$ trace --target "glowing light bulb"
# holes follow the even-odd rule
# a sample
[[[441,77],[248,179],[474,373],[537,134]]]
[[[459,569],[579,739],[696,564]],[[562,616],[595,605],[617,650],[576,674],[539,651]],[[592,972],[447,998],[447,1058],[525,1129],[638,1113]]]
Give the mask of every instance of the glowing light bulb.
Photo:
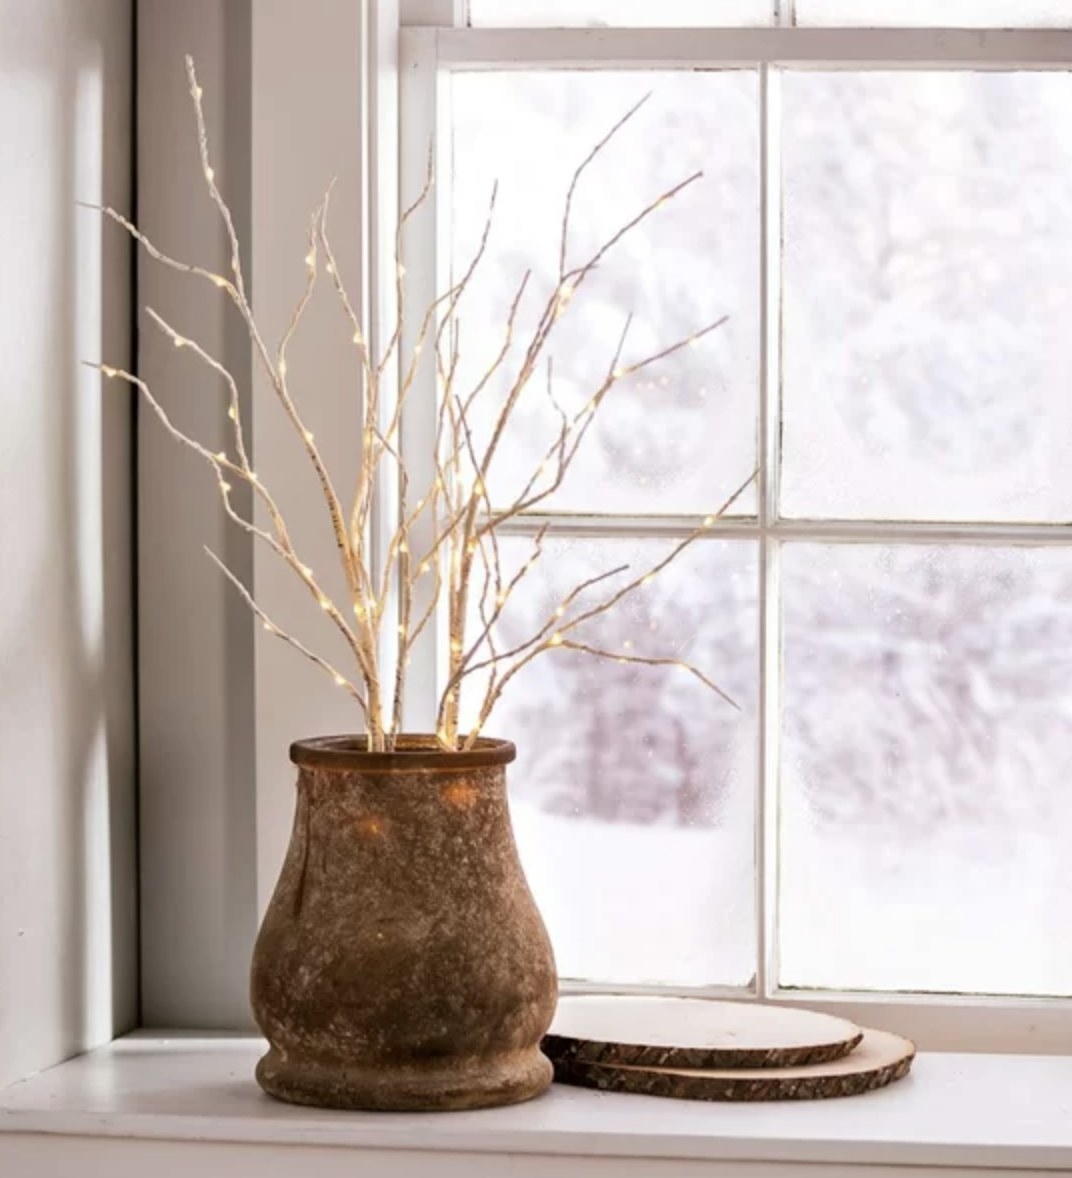
[[[285,377],[287,370],[286,360],[281,358],[279,361],[278,368],[279,375],[281,378]]]
[[[195,85],[192,89],[191,93],[195,100],[200,101],[203,93],[201,85]]]
[[[117,374],[117,370],[113,367],[106,365],[101,365],[100,370],[107,378],[114,378]]]
[[[650,585],[654,580],[654,575],[650,574],[642,578],[641,584],[645,586]]]
[[[263,628],[266,632],[273,633],[275,632],[275,627],[269,622],[266,621],[261,624],[263,624]]]
[[[238,416],[237,412],[233,404],[228,410],[228,416],[230,420],[235,421],[237,420]]]
[[[227,286],[228,284],[227,280],[221,276],[213,275],[212,280],[217,287],[223,288]]]
[[[336,269],[333,263],[330,261],[325,265],[326,272],[330,275],[335,275]]]
[[[346,681],[344,677],[338,674],[335,674],[334,677],[335,684],[340,687],[344,687],[346,685]]]
[[[612,375],[615,380],[619,380],[626,375],[627,369],[620,367],[615,367],[612,372]]]
[[[223,451],[219,451],[215,456],[218,461],[223,462],[227,461],[227,454]]]
[[[211,183],[214,179],[215,174],[213,168],[209,166],[207,166],[204,173],[207,180]]]
[[[356,329],[352,337],[355,344],[360,345],[363,343],[363,338],[361,332]]]
[[[563,634],[555,632],[549,640],[549,646],[560,646],[563,642]]]
[[[304,440],[308,443],[312,443],[314,439],[314,435],[310,430],[305,430],[303,433]]]
[[[324,597],[320,597],[319,602],[320,608],[325,611],[330,610],[331,604],[329,600]]]
[[[220,483],[220,487],[223,493],[226,494],[230,492],[232,488],[230,483],[224,481]]]
[[[310,567],[306,565],[302,565],[301,570],[303,574],[306,578],[310,578],[312,575],[312,571]]]
[[[305,263],[310,268],[314,268],[316,260],[314,251],[310,251],[305,258]]]
[[[407,632],[405,624],[399,624],[397,628],[400,636],[405,637]]]
[[[404,277],[406,273],[406,269],[404,265],[400,264],[397,267],[397,277],[400,279]]]
[[[181,337],[175,336],[173,339],[173,343],[176,348],[180,348],[184,345],[184,341]]]

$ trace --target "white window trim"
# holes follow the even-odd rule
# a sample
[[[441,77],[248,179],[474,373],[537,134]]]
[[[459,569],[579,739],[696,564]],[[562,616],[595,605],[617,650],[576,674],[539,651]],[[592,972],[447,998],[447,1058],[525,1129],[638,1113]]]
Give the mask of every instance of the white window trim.
[[[760,189],[766,217],[761,229],[761,300],[767,311],[761,320],[759,395],[761,473],[756,520],[727,520],[710,529],[711,537],[753,537],[760,541],[764,607],[760,617],[760,684],[756,818],[757,975],[751,989],[627,986],[563,981],[565,990],[699,994],[805,1005],[910,1035],[928,1050],[1072,1052],[1072,999],[783,989],[777,986],[775,864],[778,707],[776,665],[780,649],[777,579],[780,542],[785,539],[900,541],[949,544],[1072,543],[1071,530],[1062,525],[929,523],[785,520],[775,515],[780,454],[780,340],[767,326],[778,322],[780,289],[772,247],[780,238],[780,212],[767,181],[778,166],[778,144],[770,140],[768,110],[779,100],[777,65],[821,69],[977,69],[1066,70],[1072,67],[1072,30],[862,29],[810,28],[656,29],[469,29],[455,3],[421,0],[419,13],[440,27],[405,27],[401,34],[400,149],[400,199],[412,199],[424,177],[429,143],[434,144],[440,188],[449,184],[447,77],[456,70],[760,68]],[[447,201],[433,202],[414,223],[404,256],[412,305],[423,306],[433,299],[446,269]],[[695,529],[700,517],[597,517],[544,515],[511,522],[510,529],[528,534],[550,519],[560,532],[676,537]],[[404,441],[411,456],[425,453],[436,413],[434,377],[412,390]],[[431,626],[423,647],[415,655],[428,682],[436,682],[441,641]],[[427,726],[435,695],[431,692],[406,715],[410,730]]]

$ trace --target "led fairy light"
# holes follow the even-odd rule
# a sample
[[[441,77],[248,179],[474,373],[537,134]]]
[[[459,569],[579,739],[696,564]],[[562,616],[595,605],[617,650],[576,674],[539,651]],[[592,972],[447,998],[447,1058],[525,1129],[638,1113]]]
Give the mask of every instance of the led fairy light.
[[[622,357],[631,320],[627,317],[604,376],[571,417],[556,402],[549,362],[546,393],[559,424],[554,437],[510,502],[493,503],[488,487],[488,474],[524,391],[538,374],[542,384],[545,345],[586,280],[619,240],[699,178],[692,174],[646,205],[578,265],[566,265],[572,198],[584,171],[640,106],[627,113],[595,147],[573,175],[560,228],[559,276],[523,346],[523,361],[509,377],[486,438],[475,439],[470,423],[487,390],[504,377],[529,276],[522,277],[511,299],[498,349],[476,381],[462,385],[457,326],[458,309],[487,246],[498,190],[493,190],[480,243],[469,266],[451,288],[428,305],[408,333],[403,298],[379,358],[370,357],[367,334],[349,296],[326,229],[331,187],[310,220],[303,290],[274,354],[268,349],[247,297],[238,238],[209,154],[201,91],[191,60],[186,59],[204,180],[226,230],[233,278],[171,258],[113,208],[101,209],[157,262],[219,288],[238,308],[272,397],[280,404],[313,468],[329,518],[346,586],[346,610],[340,609],[296,550],[282,511],[262,477],[250,465],[237,383],[225,365],[150,309],[153,322],[177,349],[186,349],[226,385],[230,440],[209,448],[175,426],[144,380],[110,364],[94,365],[109,380],[123,380],[145,398],[167,431],[213,466],[226,517],[287,564],[343,639],[356,675],[325,659],[274,622],[216,553],[208,553],[271,637],[280,639],[331,677],[359,705],[372,750],[393,749],[400,728],[413,646],[440,610],[447,620],[447,677],[437,709],[436,735],[444,749],[472,748],[504,689],[535,658],[561,649],[625,663],[680,667],[721,695],[719,687],[685,661],[639,655],[628,639],[618,651],[605,651],[584,639],[584,626],[645,586],[714,524],[754,478],[754,473],[712,514],[650,567],[628,577],[624,565],[586,579],[569,591],[526,639],[500,650],[494,630],[515,593],[544,555],[545,523],[532,539],[532,551],[508,579],[504,574],[497,536],[503,525],[523,514],[541,510],[562,483],[611,386],[687,347],[695,347],[722,319],[636,361]],[[287,345],[299,328],[321,269],[344,312],[349,340],[357,347],[363,391],[356,484],[352,501],[345,510],[313,435],[300,416],[288,383]],[[397,446],[405,407],[426,351],[434,356],[434,376],[440,395],[429,485],[410,497],[410,474]],[[375,581],[367,539],[384,462],[399,475],[399,512]],[[408,222],[429,199],[433,179],[430,161],[422,191],[401,216],[395,236],[394,276],[401,294],[405,272],[401,247]],[[479,673],[486,673],[474,724],[459,728],[463,688]],[[250,488],[249,500],[263,504],[268,522],[262,528],[235,506],[234,485]],[[392,683],[382,683],[381,666],[388,641],[394,645]],[[397,391],[387,403],[385,380],[397,369]],[[417,608],[416,584],[428,576]]]

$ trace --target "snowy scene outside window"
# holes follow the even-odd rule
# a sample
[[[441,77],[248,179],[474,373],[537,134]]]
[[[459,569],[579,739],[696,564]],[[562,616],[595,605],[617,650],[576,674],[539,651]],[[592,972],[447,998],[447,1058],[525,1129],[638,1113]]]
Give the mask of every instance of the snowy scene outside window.
[[[564,652],[534,662],[504,696],[490,730],[518,743],[511,795],[521,852],[566,977],[612,983],[747,987],[756,973],[755,848],[762,544],[777,550],[775,693],[779,707],[767,754],[775,758],[779,985],[790,987],[1041,995],[1072,993],[1072,954],[1062,918],[1071,900],[1072,551],[1060,545],[987,538],[988,524],[1059,524],[1072,518],[1072,353],[1067,345],[1072,284],[1072,80],[1067,72],[856,71],[777,71],[779,241],[769,267],[780,287],[780,496],[764,534],[754,491],[734,505],[734,519],[583,637],[600,647],[687,658],[734,697],[736,711],[677,669],[625,666]],[[524,270],[544,293],[556,279],[558,218],[571,171],[616,119],[647,91],[653,96],[592,171],[575,202],[573,248],[582,252],[676,180],[700,168],[705,178],[629,238],[591,281],[553,348],[555,397],[568,409],[588,393],[630,311],[638,355],[726,314],[721,330],[616,388],[550,512],[558,523],[543,563],[500,622],[504,647],[577,582],[608,567],[649,563],[756,468],[761,366],[761,133],[758,71],[742,70],[457,72],[450,77],[451,245],[456,266],[469,259],[483,226],[492,181],[501,182],[487,270],[461,319],[462,357],[478,373],[499,343],[480,324],[500,322]],[[550,400],[534,395],[488,485],[505,502],[518,470],[531,470],[557,423]],[[925,543],[888,534],[900,521],[956,523],[960,533]],[[857,525],[851,540],[793,534],[793,521]],[[532,539],[521,533],[504,544],[504,563],[523,563]],[[834,0],[797,0],[819,22]]]

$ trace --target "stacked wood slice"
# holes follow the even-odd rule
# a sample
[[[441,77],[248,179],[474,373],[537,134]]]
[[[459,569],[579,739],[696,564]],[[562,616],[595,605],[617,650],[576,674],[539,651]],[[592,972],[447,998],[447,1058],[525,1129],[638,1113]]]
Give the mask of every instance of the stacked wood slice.
[[[558,1082],[591,1088],[698,1100],[755,1101],[826,1098],[855,1095],[881,1088],[907,1075],[916,1051],[912,1042],[884,1031],[862,1029],[843,1019],[800,1009],[752,1003],[649,996],[579,995],[561,997],[555,1020],[542,1046],[553,1063]]]

